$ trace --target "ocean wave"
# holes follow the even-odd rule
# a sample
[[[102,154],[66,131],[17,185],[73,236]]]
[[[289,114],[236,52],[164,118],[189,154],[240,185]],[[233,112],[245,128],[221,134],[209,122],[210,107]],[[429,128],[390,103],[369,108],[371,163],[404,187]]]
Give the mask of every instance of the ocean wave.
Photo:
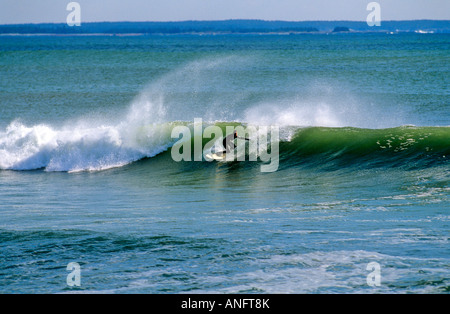
[[[11,123],[4,131],[0,131],[0,169],[19,170],[43,169],[47,171],[97,171],[123,166],[142,159],[153,157],[169,149],[177,139],[171,138],[171,132],[174,126],[183,124],[192,127],[192,123],[184,122],[154,123],[148,124],[128,122],[115,125],[105,125],[91,126],[85,125],[67,126],[60,129],[42,124],[28,127],[18,122]],[[304,166],[311,167],[316,166],[330,169],[346,167],[426,167],[447,163],[450,152],[450,127],[424,127],[405,126],[388,129],[366,129],[346,127],[341,128],[321,127],[280,127],[279,153],[281,168]],[[236,126],[242,123],[232,122],[213,123],[219,126],[225,131],[226,125]],[[204,146],[210,139],[203,139]],[[165,158],[171,158],[170,154],[166,154]]]
[[[447,163],[450,152],[450,127],[425,127],[404,126],[395,128],[379,129],[365,129],[345,127],[341,128],[311,127],[298,129],[290,140],[280,143],[281,165],[283,158],[286,166],[300,165],[314,165],[334,168],[335,167],[357,166],[372,167],[405,167],[410,168],[425,167]]]

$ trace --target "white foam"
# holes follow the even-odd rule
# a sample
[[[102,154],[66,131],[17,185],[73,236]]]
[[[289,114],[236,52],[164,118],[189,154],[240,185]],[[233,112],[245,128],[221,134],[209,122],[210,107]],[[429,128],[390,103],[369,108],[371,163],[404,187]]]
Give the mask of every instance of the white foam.
[[[135,103],[124,120],[117,124],[109,124],[98,121],[80,121],[76,123],[70,123],[60,128],[43,124],[28,126],[16,121],[11,123],[4,131],[0,131],[0,169],[29,170],[43,168],[47,171],[91,171],[102,170],[122,166],[145,157],[151,157],[167,149],[172,143],[170,136],[170,125],[158,123],[155,117],[159,117],[159,113],[154,114],[153,105],[148,103],[141,104]]]
[[[259,259],[254,261],[255,266],[259,269],[241,272],[227,278],[223,276],[211,276],[201,279],[207,283],[224,282],[226,287],[213,290],[200,291],[200,292],[227,293],[239,293],[251,291],[260,291],[264,293],[311,293],[332,292],[343,293],[406,292],[413,288],[400,289],[393,287],[396,283],[400,284],[417,273],[417,269],[431,262],[438,265],[440,270],[436,271],[430,267],[429,271],[441,277],[442,267],[446,261],[442,259],[434,260],[395,256],[361,250],[349,251],[313,252],[304,254],[282,255],[274,255],[266,259]],[[371,272],[366,270],[369,262],[378,262],[381,266],[381,286],[372,288],[367,285],[366,277]],[[417,291],[421,291],[430,287],[416,287]]]

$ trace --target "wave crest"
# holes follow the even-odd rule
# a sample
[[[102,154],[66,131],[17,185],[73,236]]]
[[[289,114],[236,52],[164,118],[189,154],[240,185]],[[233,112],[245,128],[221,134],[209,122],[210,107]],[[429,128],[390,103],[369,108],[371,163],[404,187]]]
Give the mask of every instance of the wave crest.
[[[30,170],[43,168],[47,171],[89,171],[102,170],[122,166],[146,157],[151,157],[167,149],[171,145],[170,127],[154,124],[143,126],[133,126],[122,124],[115,126],[91,126],[82,125],[57,129],[47,125],[26,126],[18,122],[13,122],[7,128],[5,132],[0,132],[0,169],[23,170]]]

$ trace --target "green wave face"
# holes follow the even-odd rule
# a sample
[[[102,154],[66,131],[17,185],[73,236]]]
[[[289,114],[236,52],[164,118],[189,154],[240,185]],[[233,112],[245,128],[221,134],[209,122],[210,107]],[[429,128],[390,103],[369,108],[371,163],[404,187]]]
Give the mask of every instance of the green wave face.
[[[417,169],[447,164],[450,156],[450,127],[425,127],[404,126],[395,128],[381,129],[367,129],[348,127],[341,128],[321,127],[279,127],[279,151],[280,169],[296,167],[317,167],[327,170],[339,169],[344,167],[348,168],[401,167],[405,169]],[[241,127],[246,128],[248,124],[233,122],[219,122],[221,123],[204,124],[204,128],[211,125],[219,126],[225,137],[227,133],[227,127]],[[195,135],[193,131],[190,140],[193,149],[197,138],[202,135]],[[202,137],[201,143],[204,147],[211,139]],[[246,146],[247,161],[248,161],[249,145]],[[170,148],[165,157],[170,159]],[[254,134],[250,138],[254,140],[259,136]],[[269,144],[268,151],[272,150]]]
[[[413,127],[407,126],[387,129],[330,128],[320,127],[303,128],[297,130],[291,140],[280,143],[280,149],[282,160],[291,166],[296,164],[325,165],[333,167],[350,166],[383,167],[403,166],[408,168],[425,167],[446,163],[450,153],[450,127]]]

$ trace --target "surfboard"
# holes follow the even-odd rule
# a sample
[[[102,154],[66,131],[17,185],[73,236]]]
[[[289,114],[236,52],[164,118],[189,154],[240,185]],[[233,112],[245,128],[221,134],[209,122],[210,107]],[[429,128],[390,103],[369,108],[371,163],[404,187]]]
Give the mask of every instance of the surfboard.
[[[221,161],[226,160],[226,153],[222,153],[221,152],[217,153],[213,153],[207,154],[204,156],[212,160]]]

